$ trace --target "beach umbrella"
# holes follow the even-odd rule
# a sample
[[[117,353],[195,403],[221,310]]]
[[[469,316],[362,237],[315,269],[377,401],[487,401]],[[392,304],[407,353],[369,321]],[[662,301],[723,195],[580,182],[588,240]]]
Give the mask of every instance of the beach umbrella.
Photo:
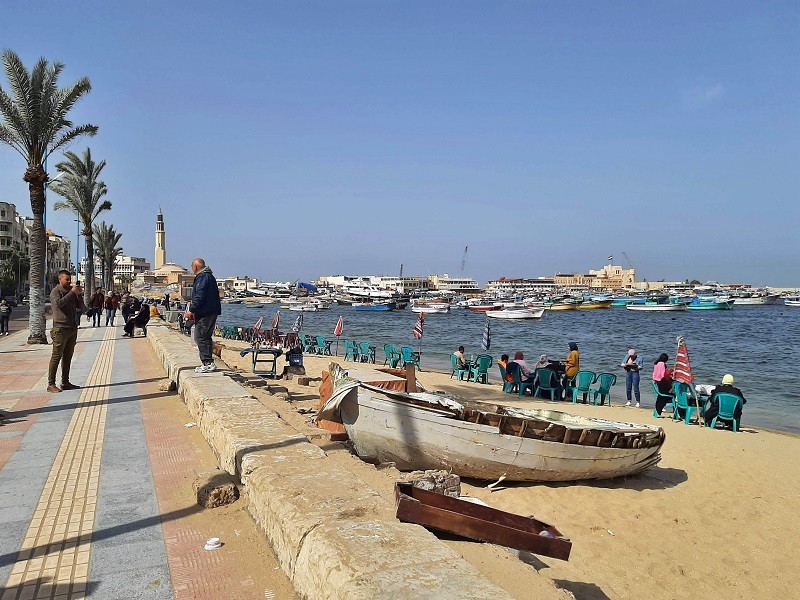
[[[295,333],[299,333],[303,325],[303,313],[301,312],[297,317],[295,322],[291,330]]]
[[[673,370],[673,380],[679,382],[689,385],[693,383],[694,379],[693,373],[690,362],[688,350],[684,336],[677,336],[677,349],[674,369]],[[699,400],[698,402],[698,423],[702,424],[702,415],[700,412]]]
[[[255,333],[258,333],[260,330],[264,320],[263,316],[261,316],[254,325],[253,329]]]
[[[334,335],[336,338],[336,356],[338,356],[339,337],[343,334],[343,316],[340,316],[336,324],[334,331]]]
[[[486,319],[482,342],[482,349],[487,352],[490,348],[491,344],[490,319],[487,317]]]
[[[271,322],[271,330],[275,331],[278,329],[280,320],[280,311],[277,311]]]

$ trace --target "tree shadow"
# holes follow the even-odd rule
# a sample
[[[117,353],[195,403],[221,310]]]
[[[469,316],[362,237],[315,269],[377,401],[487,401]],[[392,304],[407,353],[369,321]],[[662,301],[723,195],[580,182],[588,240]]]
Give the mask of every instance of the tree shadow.
[[[598,586],[594,583],[578,582],[560,579],[555,579],[554,582],[559,588],[566,590],[572,593],[576,600],[611,600],[609,596]]]
[[[89,389],[111,387],[124,385],[149,383],[164,380],[166,377],[154,377],[145,379],[128,381],[105,384],[100,385],[88,386],[82,386],[81,389]]]

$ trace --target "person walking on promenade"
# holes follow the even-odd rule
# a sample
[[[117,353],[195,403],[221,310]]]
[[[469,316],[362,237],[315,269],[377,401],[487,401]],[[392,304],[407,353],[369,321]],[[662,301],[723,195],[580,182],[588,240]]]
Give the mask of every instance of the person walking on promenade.
[[[119,305],[119,301],[114,292],[109,292],[109,294],[106,298],[104,304],[106,312],[106,321],[105,325],[107,328],[110,324],[113,328],[117,309]]]
[[[92,327],[100,327],[101,314],[104,307],[104,297],[102,289],[98,288],[95,292],[90,301],[90,306],[92,313]]]
[[[9,322],[12,308],[4,298],[0,302],[0,335],[9,336]]]
[[[640,407],[640,371],[643,366],[642,359],[638,357],[635,349],[629,349],[626,359],[621,365],[626,370],[626,392],[627,402],[625,406],[631,406],[632,400],[632,391],[636,401],[635,407]]]
[[[195,279],[193,285],[191,302],[184,317],[188,319],[193,318],[195,322],[195,339],[198,346],[200,358],[202,364],[194,370],[198,373],[209,373],[215,371],[216,367],[213,357],[213,343],[212,338],[217,318],[221,313],[221,304],[217,282],[210,268],[206,266],[204,259],[196,258],[191,264]]]
[[[50,300],[52,308],[53,320],[51,335],[53,345],[48,374],[48,392],[57,393],[63,390],[79,389],[79,387],[69,382],[71,362],[77,338],[78,326],[78,321],[76,317],[85,307],[82,297],[82,290],[79,284],[72,285],[70,272],[62,269],[58,274],[59,285],[53,288],[50,294]],[[62,384],[60,388],[55,385],[56,374],[61,362]]]

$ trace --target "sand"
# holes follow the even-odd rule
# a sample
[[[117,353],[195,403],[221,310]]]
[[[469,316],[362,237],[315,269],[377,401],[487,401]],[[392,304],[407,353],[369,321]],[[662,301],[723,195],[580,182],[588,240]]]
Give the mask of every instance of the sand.
[[[551,581],[579,599],[632,598],[726,598],[800,598],[794,590],[794,551],[797,545],[800,478],[800,437],[747,427],[746,407],[741,432],[718,431],[652,417],[651,396],[646,395],[650,410],[622,407],[623,388],[613,388],[613,407],[551,402],[503,394],[495,371],[490,386],[453,380],[446,373],[420,372],[417,379],[429,390],[444,390],[465,398],[525,406],[553,408],[587,416],[601,416],[630,422],[659,423],[667,433],[661,464],[641,475],[612,481],[559,484],[515,484],[494,493],[485,488],[485,482],[463,482],[463,491],[501,509],[525,515],[532,514],[555,525],[574,542],[569,562],[529,555],[486,544],[448,540],[470,563],[517,598],[532,598],[551,590]],[[297,412],[316,405],[318,398],[316,387],[303,387],[294,380],[285,382],[296,401],[291,404],[263,392],[256,395],[314,440],[345,468],[355,470],[366,482],[390,501],[396,472],[393,468],[379,470],[353,456],[346,445],[329,442],[323,432],[313,427],[312,415]],[[330,359],[306,356],[307,374],[318,377]],[[246,360],[226,351],[225,357],[231,365],[249,371]],[[223,340],[229,348],[238,344]]]

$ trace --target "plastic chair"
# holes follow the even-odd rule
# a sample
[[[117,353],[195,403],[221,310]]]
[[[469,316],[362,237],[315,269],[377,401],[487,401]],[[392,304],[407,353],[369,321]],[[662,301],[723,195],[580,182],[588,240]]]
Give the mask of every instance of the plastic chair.
[[[735,416],[737,405],[742,405],[742,398],[735,394],[723,393],[718,393],[715,396],[719,404],[719,410],[717,416],[714,417],[709,425],[712,429],[716,428],[716,423],[718,419],[731,422],[732,426],[732,431],[736,432],[739,431],[741,418],[736,419]]]
[[[592,390],[593,396],[593,404],[597,405],[597,396],[601,396],[601,404],[605,403],[606,397],[608,397],[608,406],[611,406],[610,391],[611,387],[615,385],[617,380],[616,374],[608,373],[598,373],[594,382],[599,382],[599,388]]]
[[[357,350],[355,346],[355,343],[349,340],[344,340],[345,352],[345,356],[344,361],[357,361]]]
[[[672,418],[676,421],[681,420],[679,414],[679,410],[683,410],[685,415],[683,420],[686,425],[690,424],[691,416],[698,410],[698,406],[692,406],[688,403],[691,396],[699,406],[698,396],[693,386],[682,382],[675,381],[673,384],[673,390],[675,398],[674,408]],[[700,415],[704,414],[702,408],[700,408]]]
[[[389,364],[391,368],[397,368],[400,363],[402,359],[401,353],[397,346],[391,344],[391,358]]]
[[[421,372],[420,357],[420,353],[412,348],[413,347],[404,346],[400,349],[402,360],[403,366],[410,364],[415,365]]]
[[[597,375],[595,372],[582,370],[577,372],[575,376],[570,381],[568,385],[572,392],[572,399],[573,403],[577,403],[577,398],[579,394],[583,394],[583,402],[586,403],[587,397],[592,391],[590,388],[591,384],[596,380]]]
[[[488,370],[493,365],[493,360],[490,355],[482,354],[476,357],[474,366],[470,370],[474,382],[489,383]]]
[[[458,359],[456,355],[452,353],[451,358],[451,364],[452,370],[450,378],[452,379],[453,375],[456,375],[458,380],[463,380],[465,374],[469,380],[470,369],[462,369],[458,367]]]
[[[656,382],[654,380],[652,383],[653,389],[655,396],[655,400],[657,403],[658,398],[661,397],[669,398],[672,401],[665,405],[663,410],[674,413],[675,409],[674,396],[667,394],[662,394],[659,390]],[[661,417],[655,409],[653,415],[656,419]]]
[[[521,378],[522,374],[522,370],[517,363],[510,362],[507,369],[511,372],[514,379],[514,385],[517,387],[519,396],[523,396],[526,389],[532,389],[532,396],[535,396],[534,387],[534,382],[523,382]]]
[[[501,379],[503,386],[503,393],[512,393],[517,391],[516,385],[512,380],[511,382],[506,379],[507,373],[506,369],[502,365],[498,364],[498,367],[500,371]]]
[[[561,395],[562,387],[558,382],[558,378],[556,372],[550,369],[541,368],[536,370],[536,387],[534,391],[534,397],[540,397],[540,391],[549,391],[551,400],[555,400]]]
[[[370,363],[375,363],[375,347],[371,346],[368,342],[361,342],[360,347],[360,356],[361,362]]]
[[[317,349],[317,353],[322,355],[332,356],[331,347],[332,341],[327,341],[323,336],[317,336],[316,339]]]
[[[395,360],[395,354],[393,346],[389,344],[385,344],[384,347],[385,360],[383,364],[387,365],[391,368],[395,368],[397,366],[397,362],[399,362],[399,357]]]

